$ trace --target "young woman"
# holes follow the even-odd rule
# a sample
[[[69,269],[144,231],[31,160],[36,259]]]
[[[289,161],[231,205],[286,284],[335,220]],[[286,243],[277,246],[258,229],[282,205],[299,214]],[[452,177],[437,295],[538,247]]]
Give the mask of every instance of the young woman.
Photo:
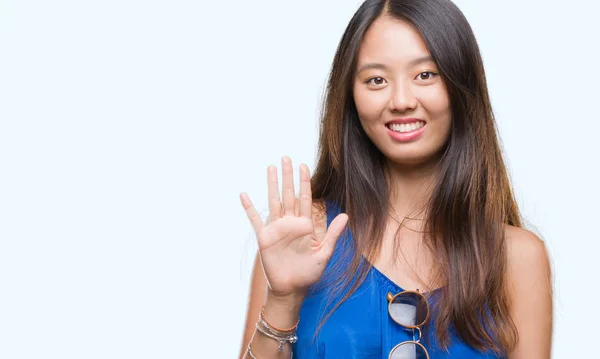
[[[282,157],[282,199],[278,190],[277,167],[268,167],[269,219],[264,224],[245,192],[239,197],[259,240],[241,357],[254,358],[344,358],[492,358],[533,359],[550,357],[552,322],[552,298],[549,262],[544,244],[537,236],[523,228],[502,157],[479,50],[470,26],[458,8],[448,0],[366,0],[352,18],[339,44],[331,70],[321,125],[318,162],[312,179],[306,165],[300,165],[299,197],[295,197],[291,159]]]

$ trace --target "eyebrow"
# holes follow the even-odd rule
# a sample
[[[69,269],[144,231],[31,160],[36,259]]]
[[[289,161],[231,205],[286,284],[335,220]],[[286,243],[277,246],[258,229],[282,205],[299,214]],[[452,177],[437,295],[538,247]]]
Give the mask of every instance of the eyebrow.
[[[361,65],[357,72],[358,73],[368,69],[377,69],[386,70],[388,69],[386,65],[379,63],[368,63]],[[429,55],[427,55],[412,60],[409,62],[409,66],[415,66],[422,63],[429,62],[434,62],[433,58]]]

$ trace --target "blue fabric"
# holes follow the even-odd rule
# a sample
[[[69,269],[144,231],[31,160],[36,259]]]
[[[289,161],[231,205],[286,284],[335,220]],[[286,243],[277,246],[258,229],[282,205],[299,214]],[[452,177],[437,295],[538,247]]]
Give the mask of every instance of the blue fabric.
[[[297,330],[298,342],[293,345],[293,358],[297,359],[388,358],[389,353],[394,346],[401,342],[413,339],[412,332],[404,329],[390,318],[388,311],[387,292],[394,294],[404,290],[374,267],[371,268],[365,280],[353,295],[337,308],[322,327],[315,339],[314,334],[324,314],[330,311],[332,300],[330,295],[331,287],[326,283],[338,273],[333,273],[333,264],[344,259],[343,252],[352,246],[351,232],[347,231],[338,240],[334,253],[319,283],[312,287],[303,303],[300,312],[300,322]],[[441,349],[433,333],[436,324],[430,320],[422,341],[429,353],[430,359],[457,358],[481,359],[486,358],[503,358],[490,353],[482,353],[464,343],[451,327],[450,332],[451,344],[447,351]],[[339,212],[339,207],[327,201],[327,226]],[[426,293],[430,304],[436,299],[436,291]],[[333,298],[334,305],[341,295]]]

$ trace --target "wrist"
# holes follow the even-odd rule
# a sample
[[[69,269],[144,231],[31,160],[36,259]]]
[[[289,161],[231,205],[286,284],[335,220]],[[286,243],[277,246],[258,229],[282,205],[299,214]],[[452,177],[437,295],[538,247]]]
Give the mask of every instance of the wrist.
[[[264,318],[275,327],[282,328],[290,328],[295,326],[298,322],[300,309],[304,298],[304,295],[291,295],[281,296],[275,295],[269,291],[263,308]]]
[[[294,293],[282,295],[278,294],[268,289],[265,301],[265,306],[267,305],[278,308],[281,310],[287,310],[291,312],[299,310],[303,302],[305,297],[305,293]]]

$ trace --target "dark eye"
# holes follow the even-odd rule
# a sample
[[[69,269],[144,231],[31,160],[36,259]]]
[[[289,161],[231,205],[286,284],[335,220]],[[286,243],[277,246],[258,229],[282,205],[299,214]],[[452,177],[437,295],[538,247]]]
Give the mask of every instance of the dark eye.
[[[381,85],[385,83],[385,79],[384,79],[381,77],[374,77],[369,79],[364,83],[370,84],[368,83],[371,83],[377,85]]]
[[[427,71],[425,72],[420,73],[417,77],[422,80],[427,80],[431,79],[438,74],[435,73],[430,71]]]

